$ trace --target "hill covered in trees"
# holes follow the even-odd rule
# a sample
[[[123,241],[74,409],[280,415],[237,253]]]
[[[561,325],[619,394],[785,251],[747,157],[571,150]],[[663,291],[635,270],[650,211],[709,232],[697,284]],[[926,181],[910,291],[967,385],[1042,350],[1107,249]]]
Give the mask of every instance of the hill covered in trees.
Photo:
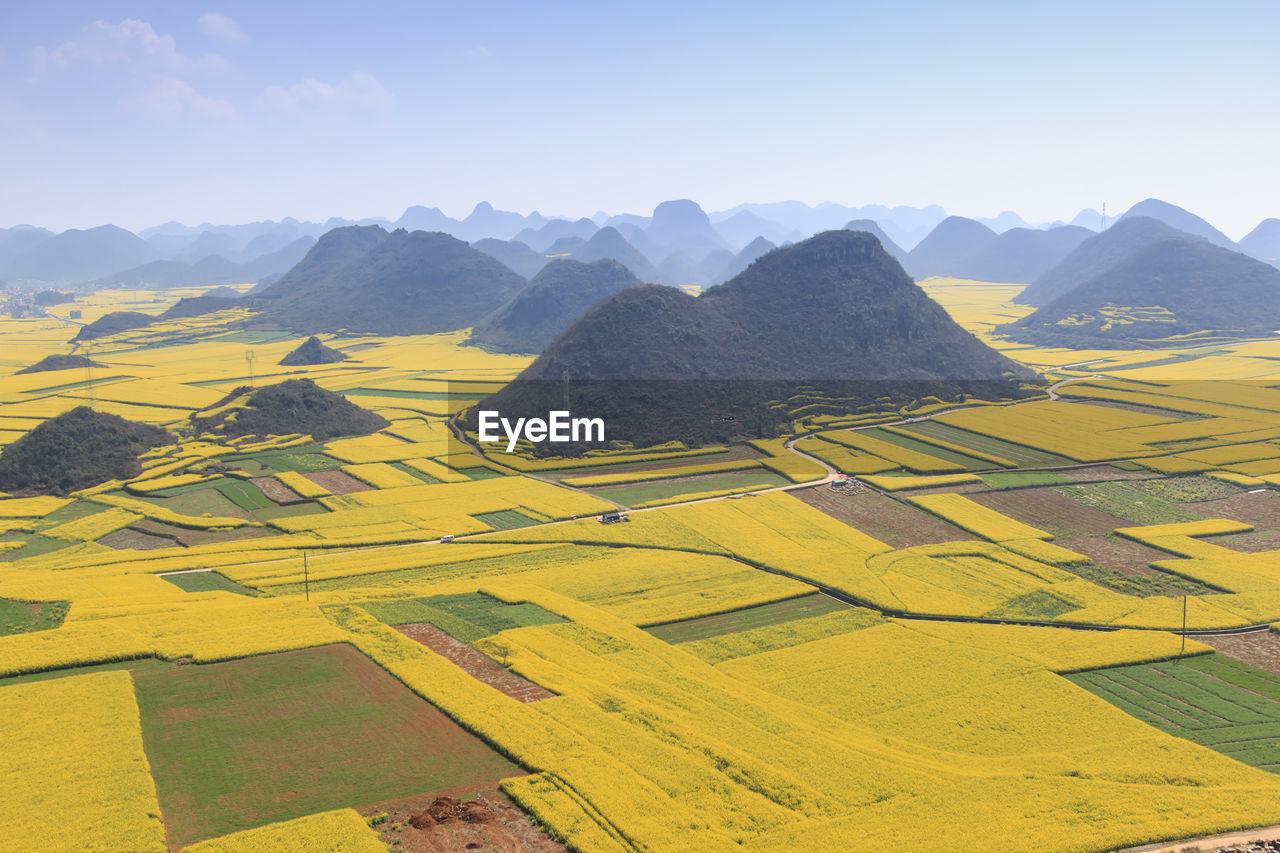
[[[1002,328],[1018,340],[1049,345],[1096,347],[1154,344],[1171,337],[1207,332],[1213,336],[1269,336],[1280,327],[1280,269],[1192,236],[1161,239],[1098,275],[1044,305],[1023,319]]]
[[[579,316],[596,303],[622,290],[642,283],[624,266],[615,260],[600,260],[588,264],[568,259],[557,259],[546,265],[525,288],[476,327],[469,342],[498,352],[515,353],[539,353]]]
[[[42,423],[4,449],[0,456],[0,490],[11,493],[64,495],[114,479],[129,479],[142,473],[138,455],[148,449],[173,442],[173,436],[161,428],[127,420],[119,416],[96,411],[86,406],[80,406]]]
[[[309,379],[293,379],[256,390],[247,386],[238,387],[213,406],[193,413],[189,419],[197,431],[215,433],[226,437],[307,434],[319,441],[340,437],[370,434],[390,424],[385,419],[354,404],[337,394],[322,388]]]
[[[987,347],[959,326],[913,282],[870,233],[833,230],[763,256],[737,277],[694,298],[678,289],[651,285],[629,288],[590,309],[549,346],[515,381],[476,408],[498,410],[503,417],[545,417],[548,410],[563,409],[567,395],[574,417],[604,417],[607,438],[645,446],[672,440],[698,443],[777,434],[787,428],[797,407],[822,408],[833,413],[882,409],[930,396],[952,401],[968,395],[986,399],[1018,395],[1037,375]]]
[[[347,356],[343,353],[325,345],[316,336],[311,336],[295,349],[280,360],[279,365],[294,366],[315,365],[334,363],[345,360]]]
[[[345,330],[386,335],[420,334],[450,331],[473,326],[527,284],[524,279],[497,260],[448,235],[437,232],[397,230],[389,234],[374,226],[352,226],[327,233],[297,266],[258,295],[263,317],[301,334]]]
[[[33,373],[68,369],[94,367],[103,366],[82,355],[68,354],[54,354],[46,357],[34,364],[16,371],[16,374],[28,374]]]

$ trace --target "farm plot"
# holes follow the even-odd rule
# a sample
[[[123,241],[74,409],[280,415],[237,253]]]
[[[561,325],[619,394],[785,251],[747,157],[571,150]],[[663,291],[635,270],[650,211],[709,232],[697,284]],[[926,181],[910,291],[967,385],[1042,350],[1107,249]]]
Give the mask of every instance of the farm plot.
[[[171,845],[177,846],[304,815],[413,794],[496,781],[523,772],[462,729],[351,646],[341,644],[164,671],[138,672],[135,680],[145,745],[150,758]]]
[[[252,597],[259,595],[256,591],[234,582],[220,573],[212,571],[197,571],[162,575],[163,579],[188,592],[224,591]]]
[[[916,507],[864,490],[848,495],[836,492],[825,485],[791,491],[792,496],[838,520],[894,548],[968,540],[972,535]]]
[[[974,432],[935,420],[924,420],[915,423],[901,425],[901,430],[973,450],[985,454],[1005,459],[1022,467],[1049,467],[1074,464],[1074,460],[1028,446],[1005,441],[995,437]]]
[[[62,624],[70,604],[65,601],[50,601],[40,602],[22,601],[0,598],[0,635],[7,635],[52,629]]]
[[[818,593],[813,593],[782,601],[691,619],[651,626],[647,628],[648,632],[669,643],[684,643],[748,630],[777,625],[795,620],[820,616],[827,613],[853,609],[841,601]]]
[[[361,606],[379,621],[389,625],[401,625],[429,622],[464,643],[470,643],[512,628],[559,623],[564,619],[536,605],[528,603],[511,604],[480,593],[465,593],[413,599],[364,602]]]
[[[1280,774],[1280,676],[1217,654],[1167,662],[1090,671],[1067,676],[1074,682],[1154,727],[1203,745],[1253,766]]]

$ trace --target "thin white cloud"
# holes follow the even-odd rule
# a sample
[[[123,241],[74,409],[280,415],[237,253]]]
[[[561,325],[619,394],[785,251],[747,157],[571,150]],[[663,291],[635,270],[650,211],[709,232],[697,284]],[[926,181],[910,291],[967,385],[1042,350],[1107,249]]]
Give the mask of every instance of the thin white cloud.
[[[477,46],[466,51],[465,56],[468,60],[475,61],[483,61],[488,59],[491,55],[489,49],[483,46]]]
[[[206,12],[197,19],[197,23],[202,32],[212,37],[235,43],[247,41],[248,37],[241,31],[237,22],[222,14],[215,12]]]
[[[174,36],[157,34],[150,23],[136,19],[126,19],[116,23],[98,20],[83,28],[76,38],[51,49],[37,47],[30,54],[33,70],[39,74],[51,68],[60,68],[82,63],[97,65],[136,65],[159,69],[173,73],[187,73],[201,71],[226,71],[230,66],[225,59],[213,53],[197,58],[179,52]]]
[[[200,93],[187,81],[174,77],[161,77],[137,95],[122,101],[122,106],[139,111],[171,116],[186,115],[219,121],[236,120],[239,116],[232,104],[226,100],[208,97]]]
[[[374,76],[363,72],[355,72],[334,85],[308,78],[299,83],[288,86],[270,86],[263,93],[261,101],[264,106],[270,109],[285,111],[316,110],[340,110],[361,109],[385,112],[395,108],[396,100]]]

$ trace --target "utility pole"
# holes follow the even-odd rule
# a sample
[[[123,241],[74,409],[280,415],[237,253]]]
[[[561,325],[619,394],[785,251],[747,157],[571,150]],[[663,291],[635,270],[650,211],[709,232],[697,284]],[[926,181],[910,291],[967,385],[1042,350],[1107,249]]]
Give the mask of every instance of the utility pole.
[[[1107,227],[1106,203],[1104,201],[1102,205],[1101,218],[1101,231],[1105,231]]]
[[[1186,636],[1187,626],[1187,596],[1184,593],[1183,600],[1182,638],[1179,659],[1180,661],[1185,653]]]

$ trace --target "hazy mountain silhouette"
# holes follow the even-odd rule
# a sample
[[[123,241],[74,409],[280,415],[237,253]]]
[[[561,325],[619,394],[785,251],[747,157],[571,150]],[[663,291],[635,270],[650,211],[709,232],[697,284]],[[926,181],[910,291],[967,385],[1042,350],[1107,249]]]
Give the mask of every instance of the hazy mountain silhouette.
[[[882,247],[905,268],[907,264],[908,253],[895,243],[880,227],[874,220],[866,219],[856,219],[849,222],[844,226],[844,230],[861,231],[872,234],[880,241]]]
[[[914,248],[908,254],[908,260],[904,267],[916,279],[932,276],[957,276],[967,258],[976,254],[996,239],[997,235],[989,228],[974,220],[957,216],[949,216],[941,222]]]
[[[728,281],[742,272],[753,262],[765,254],[777,248],[773,243],[763,237],[757,237],[737,254],[717,275],[714,280],[718,282]]]
[[[536,252],[527,245],[517,240],[505,241],[492,238],[486,238],[471,243],[472,247],[498,260],[524,278],[529,279],[536,275],[548,262],[544,254]]]
[[[230,234],[224,232],[204,231],[174,255],[172,260],[190,263],[194,263],[212,255],[220,256],[226,259],[236,258],[244,247],[243,242]]]
[[[1153,198],[1149,198],[1133,206],[1117,220],[1117,224],[1128,219],[1139,217],[1149,217],[1160,221],[1182,232],[1203,238],[1216,245],[1230,249],[1235,249],[1235,243],[1202,218],[1178,206]]]
[[[1280,219],[1270,218],[1264,220],[1247,235],[1239,241],[1238,246],[1239,250],[1255,258],[1275,265],[1280,262]]]
[[[539,353],[581,314],[604,298],[641,283],[625,266],[615,260],[603,259],[588,263],[567,259],[557,259],[551,261],[513,298],[476,326],[469,343],[495,351],[511,353]]]
[[[7,277],[54,281],[81,282],[91,280],[156,259],[156,251],[144,241],[130,232],[113,225],[105,225],[85,230],[69,230],[40,242],[11,261],[6,270]]]
[[[720,275],[735,259],[735,254],[727,249],[711,251],[700,261],[696,264],[694,269],[699,278],[699,285],[711,285],[721,283],[727,279]]]
[[[1016,213],[1007,209],[994,217],[975,217],[975,221],[985,225],[996,233],[1001,234],[1015,228],[1031,228],[1032,226]]]
[[[1235,336],[1269,336],[1280,327],[1280,270],[1250,257],[1195,237],[1180,236],[1160,240],[1142,249],[1100,275],[1062,295],[1006,328],[1019,340],[1050,345],[1065,343],[1074,346],[1123,346],[1205,331],[1223,332]]]
[[[1075,226],[1061,226],[1046,230],[1023,228],[1013,228],[1002,233],[960,264],[955,273],[958,277],[990,282],[1029,283],[1053,267],[1086,240],[1094,236],[1093,231]]]
[[[457,226],[458,220],[450,218],[437,208],[430,208],[419,205],[408,207],[393,225],[397,228],[403,228],[410,231],[420,230],[427,231],[442,231],[446,233],[451,233],[453,228]]]
[[[697,203],[687,199],[663,201],[655,208],[649,225],[644,229],[647,239],[655,246],[664,251],[664,259],[679,253],[690,259],[700,259],[712,250],[729,248],[723,239],[714,229],[707,215]]]
[[[575,237],[586,241],[598,230],[598,226],[591,219],[581,218],[575,221],[560,219],[552,219],[540,228],[536,229],[526,227],[515,236],[512,240],[522,242],[537,251],[544,251],[559,239],[566,237]]]
[[[239,284],[257,281],[271,274],[287,271],[301,260],[317,241],[308,236],[299,238],[282,248],[244,263],[235,263],[220,255],[210,255],[193,264],[174,260],[159,260],[101,278],[94,284],[104,287],[127,286],[197,286],[221,284]]]
[[[615,228],[607,226],[597,231],[588,241],[573,252],[573,259],[586,263],[607,259],[615,260],[622,264],[643,282],[662,283],[666,281],[655,266]]]
[[[16,226],[8,229],[0,229],[0,275],[1,277],[13,260],[32,250],[55,235],[47,229],[28,226]]]
[[[790,413],[771,405],[799,394],[847,398],[832,404],[847,410],[896,402],[900,405],[930,393],[948,400],[964,394],[1017,394],[1020,381],[1036,379],[1034,373],[1002,356],[961,328],[904,273],[873,236],[861,232],[833,231],[765,255],[728,283],[706,290],[697,299],[676,288],[643,286],[626,289],[591,308],[562,334],[512,383],[480,406],[499,410],[504,417],[533,415],[564,408],[567,393],[574,415],[605,418],[607,438],[645,446],[675,439],[697,443],[750,434],[775,434],[790,427]]]
[[[346,260],[332,264],[320,275],[312,258],[331,235],[352,229],[339,229],[324,237],[300,264],[261,294],[262,316],[292,330],[308,334],[345,329],[384,335],[437,333],[471,327],[523,287],[527,281],[494,258],[449,235],[438,232],[396,230],[389,234],[369,225],[374,231],[343,236],[346,242],[358,244],[381,235],[376,244],[351,258],[344,249],[336,254]]]
[[[489,202],[479,202],[468,216],[447,232],[460,239],[469,241],[490,237],[509,239],[526,227],[539,228],[546,224],[547,218],[535,212],[526,217],[514,212],[496,210]]]
[[[793,229],[764,218],[749,210],[740,210],[728,218],[713,222],[713,226],[734,251],[739,251],[758,237],[763,237],[776,245],[794,238],[797,234],[801,240],[805,236]]]
[[[1167,237],[1189,236],[1160,221],[1147,217],[1134,217],[1123,221],[1081,243],[1058,263],[1037,278],[1015,298],[1016,302],[1037,306],[1042,306],[1095,278],[1145,248]]]
[[[583,238],[575,236],[566,236],[558,239],[546,249],[544,257],[551,258],[566,255],[571,255],[585,245],[587,241]]]

